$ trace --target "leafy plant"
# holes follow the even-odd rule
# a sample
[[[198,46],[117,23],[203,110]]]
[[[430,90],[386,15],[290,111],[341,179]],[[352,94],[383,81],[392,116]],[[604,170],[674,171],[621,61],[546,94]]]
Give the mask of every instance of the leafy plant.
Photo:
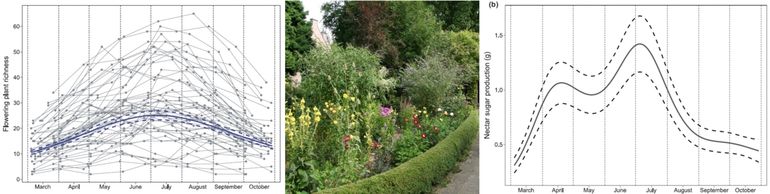
[[[449,54],[457,64],[460,70],[462,88],[467,100],[474,103],[478,102],[478,95],[479,67],[479,38],[477,32],[465,31],[461,31],[457,32],[446,32],[449,44],[448,49]]]
[[[441,22],[443,30],[454,31],[461,31],[466,30],[475,32],[479,32],[479,6],[477,1],[430,1],[426,3],[431,5],[435,11],[437,17]]]
[[[395,159],[396,165],[403,163],[416,156],[421,154],[432,147],[439,142],[445,137],[453,131],[454,127],[458,125],[460,120],[456,118],[464,118],[464,110],[456,113],[439,108],[432,110],[426,108],[418,109],[412,107],[404,108],[412,114],[406,114],[401,116],[402,123],[401,124],[402,132],[399,140],[396,144],[395,151]]]
[[[401,86],[409,100],[416,106],[434,109],[441,107],[453,109],[457,109],[462,106],[464,101],[460,91],[460,79],[459,77],[460,71],[455,62],[441,54],[434,54],[410,65],[402,71],[400,76]]]
[[[317,165],[315,161],[315,138],[318,126],[320,122],[320,113],[317,107],[307,107],[304,99],[300,99],[299,102],[287,107],[285,127],[286,140],[287,172],[287,179],[286,188],[291,191],[304,191],[313,189],[320,185],[320,178],[316,176],[311,176]]]
[[[384,95],[377,95],[387,93],[393,86],[387,77],[387,71],[382,72],[379,62],[379,57],[365,49],[350,47],[341,47],[334,45],[329,49],[315,48],[302,57],[302,62],[306,64],[306,70],[303,74],[303,80],[299,88],[299,95],[305,97],[310,103],[319,105],[324,102],[336,99],[341,91],[347,91],[352,94],[359,96],[370,96],[383,99]]]

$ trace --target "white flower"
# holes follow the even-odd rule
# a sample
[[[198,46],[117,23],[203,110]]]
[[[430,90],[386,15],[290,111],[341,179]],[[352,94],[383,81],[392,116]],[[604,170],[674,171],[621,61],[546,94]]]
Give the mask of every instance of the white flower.
[[[454,116],[454,113],[452,112],[451,111],[450,116]]]

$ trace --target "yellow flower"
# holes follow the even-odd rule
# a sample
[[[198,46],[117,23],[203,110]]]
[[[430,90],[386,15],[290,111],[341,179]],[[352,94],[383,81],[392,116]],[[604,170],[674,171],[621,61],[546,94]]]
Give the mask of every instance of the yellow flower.
[[[290,126],[294,126],[296,123],[295,124],[296,120],[291,114],[291,111],[289,114],[288,113],[286,117],[287,121],[287,125]],[[288,126],[287,129],[288,131]]]
[[[346,91],[344,94],[343,92],[343,97],[344,99],[348,99],[349,97],[348,93]]]
[[[338,121],[334,120],[333,123],[335,125],[339,124],[338,123]]]
[[[293,130],[288,130],[287,133],[287,135],[290,140],[293,139],[294,135]]]
[[[316,123],[320,122],[321,116],[321,114],[318,108],[316,107],[313,108],[314,116],[314,120]]]

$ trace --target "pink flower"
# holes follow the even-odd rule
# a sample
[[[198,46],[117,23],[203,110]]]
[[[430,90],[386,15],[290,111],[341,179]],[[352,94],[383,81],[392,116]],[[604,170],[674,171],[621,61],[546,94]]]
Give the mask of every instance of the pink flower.
[[[391,108],[387,106],[381,106],[380,108],[380,112],[381,116],[386,117],[390,115],[393,111],[392,108]]]

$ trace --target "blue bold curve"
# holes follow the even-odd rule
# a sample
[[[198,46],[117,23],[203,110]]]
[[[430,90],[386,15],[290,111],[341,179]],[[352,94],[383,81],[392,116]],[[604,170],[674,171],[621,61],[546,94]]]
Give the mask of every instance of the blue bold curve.
[[[202,125],[214,131],[218,130],[225,133],[227,135],[233,137],[267,148],[273,149],[271,142],[266,140],[238,134],[227,128],[208,120],[186,114],[173,111],[163,110],[134,112],[131,114],[137,114],[149,112],[156,112],[156,113],[123,118],[120,116],[109,120],[101,124],[97,124],[93,127],[82,132],[73,134],[65,138],[55,142],[47,144],[37,149],[32,148],[30,152],[34,155],[53,148],[64,145],[68,143],[79,139],[84,136],[91,135],[98,131],[110,128],[114,125],[128,123],[134,123],[130,120],[136,120],[147,121],[145,120],[155,121],[155,118],[166,118],[166,122],[172,119],[178,119],[186,122],[185,123],[200,127]],[[175,113],[179,115],[168,114],[170,113]]]

